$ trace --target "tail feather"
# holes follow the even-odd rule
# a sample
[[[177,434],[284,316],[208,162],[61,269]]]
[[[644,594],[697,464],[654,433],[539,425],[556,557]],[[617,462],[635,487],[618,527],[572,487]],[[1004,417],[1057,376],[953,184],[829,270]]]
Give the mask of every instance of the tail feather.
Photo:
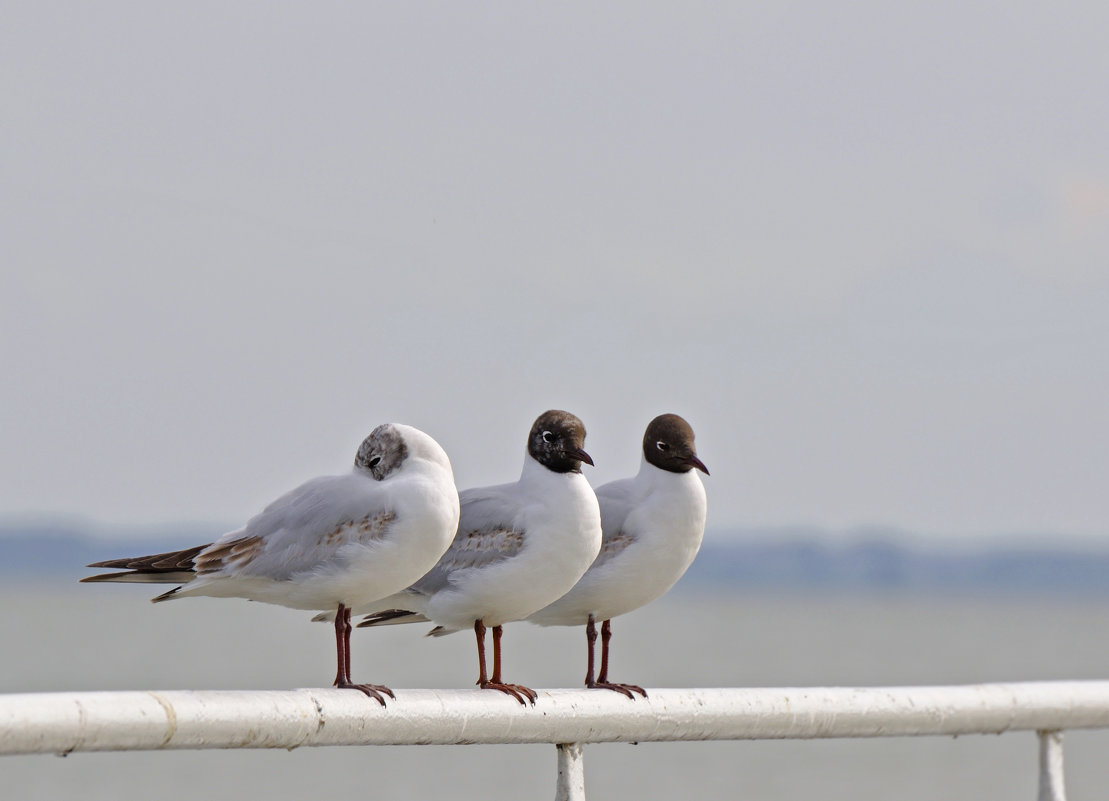
[[[98,583],[103,582],[126,583],[143,583],[166,584],[175,583],[179,584],[187,582],[196,577],[192,571],[145,572],[131,571],[110,573],[98,574],[80,579],[80,583]]]
[[[159,595],[151,599],[152,604],[172,599],[182,588],[179,586],[173,589]]]
[[[104,573],[86,577],[79,581],[86,583],[113,582],[124,583],[185,584],[196,577],[195,558],[211,544],[176,551],[144,556],[109,560],[93,563],[87,567],[102,568],[111,568],[120,572]],[[182,587],[179,586],[154,598],[153,603],[172,599]]]
[[[406,623],[427,622],[428,618],[421,613],[402,609],[390,609],[368,615],[357,624],[358,628],[382,625],[390,625]]]
[[[145,556],[108,560],[89,564],[88,567],[97,567],[146,572],[195,571],[195,558],[203,550],[210,547],[210,543],[182,550]]]

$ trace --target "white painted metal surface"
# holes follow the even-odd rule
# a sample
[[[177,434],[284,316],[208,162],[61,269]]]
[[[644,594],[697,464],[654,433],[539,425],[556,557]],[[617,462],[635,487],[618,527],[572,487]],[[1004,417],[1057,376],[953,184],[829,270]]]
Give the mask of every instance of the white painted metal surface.
[[[1040,743],[1040,779],[1038,801],[1065,801],[1063,759],[1062,732],[1056,731],[1040,731],[1039,735]]]
[[[79,751],[238,748],[294,748],[302,746],[353,745],[501,743],[545,743],[859,737],[993,733],[1018,730],[1055,731],[1079,728],[1109,728],[1109,681],[1020,683],[938,687],[733,689],[650,689],[650,698],[631,701],[616,693],[582,690],[541,690],[536,707],[523,707],[509,696],[477,690],[400,690],[386,709],[356,692],[332,689],[254,692],[193,691],[30,694],[0,696],[0,754],[61,753]],[[1045,753],[1050,767],[1056,757],[1050,743]],[[576,768],[567,754],[567,768]]]
[[[555,801],[584,801],[585,795],[584,761],[583,756],[584,746],[580,743],[567,743],[557,745],[558,759],[558,770]]]

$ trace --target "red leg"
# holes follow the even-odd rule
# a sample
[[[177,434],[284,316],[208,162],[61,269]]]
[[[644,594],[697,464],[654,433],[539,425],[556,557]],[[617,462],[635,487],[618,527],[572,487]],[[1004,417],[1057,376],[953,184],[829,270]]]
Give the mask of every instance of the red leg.
[[[346,620],[345,613],[346,607],[340,603],[334,622],[337,657],[337,674],[334,682],[334,686],[342,686],[349,683],[349,633],[345,629]]]
[[[351,651],[349,643],[349,639],[351,631],[351,610],[345,607],[344,614],[344,626],[345,640],[344,667],[348,681],[351,673]]]
[[[609,647],[611,636],[611,631],[610,620],[605,620],[602,624],[601,634],[602,648],[601,666],[598,678],[601,683],[607,682],[608,667]]]
[[[485,627],[482,620],[477,620],[475,624],[475,633],[477,637],[480,670],[478,684],[483,689],[494,689],[512,696],[524,706],[529,702],[534,705],[537,698],[535,691],[521,685],[502,683],[501,678],[501,648],[502,626],[493,626],[493,673],[491,678],[486,678],[486,664],[484,650],[484,643]]]
[[[350,679],[350,651],[349,640],[352,627],[350,622],[351,610],[343,604],[339,604],[336,615],[335,624],[337,663],[337,674],[334,683],[336,687],[354,689],[362,692],[385,706],[384,694],[396,699],[391,689],[381,685],[352,683]]]
[[[629,698],[634,698],[634,694],[638,693],[647,698],[647,691],[637,685],[608,682],[608,673],[609,642],[612,638],[610,620],[604,620],[601,630],[602,650],[600,670],[596,682],[590,684],[587,679],[587,686],[591,687],[609,689],[623,694]],[[591,615],[589,625],[593,626],[593,619]],[[592,671],[592,658],[590,664],[590,676]]]
[[[585,685],[591,688],[595,686],[594,673],[595,643],[597,638],[594,615],[589,614],[586,628],[587,646],[587,674],[585,680]]]
[[[493,633],[493,672],[490,680],[494,683],[501,684],[501,639],[503,632],[502,626],[495,626],[492,631]]]
[[[488,681],[486,668],[485,647],[485,637],[486,629],[481,619],[475,621],[474,627],[476,638],[479,662],[479,677],[477,685],[484,688]]]

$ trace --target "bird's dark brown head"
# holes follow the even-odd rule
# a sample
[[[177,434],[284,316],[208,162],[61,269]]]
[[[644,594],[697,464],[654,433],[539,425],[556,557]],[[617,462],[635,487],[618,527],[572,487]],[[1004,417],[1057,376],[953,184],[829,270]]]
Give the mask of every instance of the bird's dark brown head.
[[[697,456],[694,441],[694,432],[690,425],[681,417],[675,414],[663,414],[652,420],[646,430],[643,441],[644,458],[651,464],[669,472],[684,473],[696,468],[708,475],[709,471]]]
[[[533,425],[529,435],[528,452],[537,461],[552,471],[560,473],[581,472],[581,462],[593,465],[593,460],[583,449],[586,432],[583,422],[574,415],[564,411],[550,410],[539,416]]]

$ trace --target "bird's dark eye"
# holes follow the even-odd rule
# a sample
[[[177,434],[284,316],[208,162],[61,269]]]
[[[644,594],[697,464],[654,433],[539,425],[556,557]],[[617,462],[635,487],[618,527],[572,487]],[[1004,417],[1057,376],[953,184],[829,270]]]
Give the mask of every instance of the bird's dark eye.
[[[668,444],[663,441],[658,441],[656,444],[657,449],[661,451],[667,451],[669,448]]]
[[[554,442],[555,438],[551,431],[542,431],[542,437],[543,441],[549,443]]]
[[[381,461],[382,456],[375,456],[370,460],[368,464],[372,468],[376,467]]]

